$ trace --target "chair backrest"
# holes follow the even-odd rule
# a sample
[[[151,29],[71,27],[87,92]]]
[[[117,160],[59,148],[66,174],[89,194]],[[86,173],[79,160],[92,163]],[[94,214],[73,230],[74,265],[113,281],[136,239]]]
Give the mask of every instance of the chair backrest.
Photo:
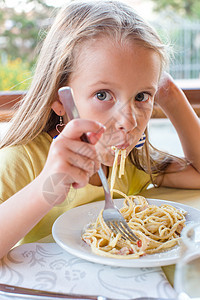
[[[11,115],[13,105],[14,105],[24,96],[26,92],[24,91],[11,91],[13,92],[5,91],[1,91],[0,94],[0,122],[2,122],[9,119],[9,115]],[[199,86],[187,87],[183,87],[182,89],[186,96],[198,116],[200,117],[200,79],[199,82]],[[160,108],[159,106],[155,105],[154,104],[154,109],[153,111],[152,118],[166,118],[166,116]]]

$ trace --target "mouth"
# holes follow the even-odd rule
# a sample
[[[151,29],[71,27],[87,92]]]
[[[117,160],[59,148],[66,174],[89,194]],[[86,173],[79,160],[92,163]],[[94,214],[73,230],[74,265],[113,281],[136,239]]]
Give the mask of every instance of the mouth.
[[[127,143],[125,143],[118,145],[114,146],[118,149],[119,149],[123,150],[129,147],[129,143],[125,142]]]
[[[126,142],[126,143],[121,144],[114,146],[112,146],[110,147],[112,155],[115,156],[115,155],[116,150],[123,150],[127,149],[130,145],[130,144]],[[120,152],[119,154],[119,158],[121,156]]]

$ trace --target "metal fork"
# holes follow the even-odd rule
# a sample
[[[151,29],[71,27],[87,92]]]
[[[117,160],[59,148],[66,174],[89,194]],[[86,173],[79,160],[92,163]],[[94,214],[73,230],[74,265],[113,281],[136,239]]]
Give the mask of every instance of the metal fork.
[[[84,300],[82,299],[89,300],[116,300],[102,296],[99,296],[75,294],[67,293],[63,293],[48,291],[39,290],[21,287],[12,285],[2,284],[0,282],[0,295],[19,297],[25,299],[47,299],[51,298],[56,300],[57,299],[65,299]],[[168,300],[163,298],[143,297],[138,297],[140,298],[128,299],[131,300]],[[175,298],[167,299],[170,300],[176,300]]]
[[[112,230],[115,234],[120,233],[123,238],[128,240],[132,242],[135,242],[140,239],[132,232],[123,216],[121,214],[117,207],[115,206],[113,201],[111,197],[110,190],[107,180],[102,168],[100,167],[99,171],[98,169],[98,174],[101,180],[105,195],[105,206],[103,212],[103,218],[108,227]],[[64,88],[60,88],[58,92],[60,101],[61,101],[70,120],[80,117],[77,109],[74,102],[72,92],[70,87],[62,87]],[[82,140],[88,143],[90,143],[90,142],[86,134],[83,134],[81,137]]]

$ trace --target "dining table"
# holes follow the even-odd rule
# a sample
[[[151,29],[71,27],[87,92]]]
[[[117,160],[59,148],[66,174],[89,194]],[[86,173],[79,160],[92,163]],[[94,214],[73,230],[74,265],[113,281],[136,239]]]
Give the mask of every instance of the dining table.
[[[147,198],[154,199],[158,199],[171,201],[182,204],[187,205],[200,210],[200,190],[198,189],[196,190],[186,189],[168,188],[161,187],[157,188],[153,188],[149,189],[140,194]],[[174,279],[175,265],[169,265],[162,267],[162,268],[168,280],[173,287],[174,285]]]
[[[29,288],[56,292],[65,293],[96,295],[101,295],[110,299],[131,299],[139,297],[155,297],[158,299],[176,299],[177,295],[174,286],[174,281],[175,265],[144,267],[122,267],[92,262],[79,257],[68,252],[57,244],[51,235],[44,238],[33,243],[29,243],[12,248],[7,255],[0,260],[0,283]],[[149,199],[158,199],[171,201],[187,205],[200,210],[200,190],[166,188],[162,187],[156,188],[152,187],[139,194]],[[25,298],[5,295],[0,293],[0,300],[23,299]],[[35,298],[42,300],[42,297]]]

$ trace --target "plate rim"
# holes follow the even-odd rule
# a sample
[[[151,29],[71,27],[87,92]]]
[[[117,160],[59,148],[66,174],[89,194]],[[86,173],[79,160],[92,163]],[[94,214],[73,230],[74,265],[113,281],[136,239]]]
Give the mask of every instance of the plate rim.
[[[71,214],[76,210],[81,210],[84,206],[88,211],[91,206],[94,210],[94,205],[100,206],[104,204],[104,200],[99,200],[101,201],[96,201],[87,203],[83,205],[75,207],[65,212],[58,217],[54,222],[52,228],[52,235],[56,243],[63,249],[69,253],[75,256],[90,262],[107,265],[119,267],[128,267],[132,268],[145,267],[157,267],[175,264],[179,258],[178,250],[169,261],[169,257],[157,259],[153,260],[149,258],[150,254],[148,254],[144,257],[145,259],[140,258],[136,259],[121,259],[111,258],[104,256],[97,255],[91,252],[87,252],[81,251],[77,249],[72,248],[63,243],[57,236],[56,231],[58,225],[67,214]],[[187,205],[181,203],[168,200],[159,199],[153,198],[144,198],[149,202],[162,202],[159,204],[169,204],[177,208],[181,208],[187,211],[188,207],[190,211],[194,211],[194,213],[199,213],[200,217],[200,210],[191,206]],[[113,201],[120,201],[123,203],[124,198],[118,198]],[[131,264],[130,265],[130,261],[135,263]],[[88,225],[84,223],[84,226]],[[192,221],[187,222],[191,223]],[[81,241],[81,236],[80,239]]]

